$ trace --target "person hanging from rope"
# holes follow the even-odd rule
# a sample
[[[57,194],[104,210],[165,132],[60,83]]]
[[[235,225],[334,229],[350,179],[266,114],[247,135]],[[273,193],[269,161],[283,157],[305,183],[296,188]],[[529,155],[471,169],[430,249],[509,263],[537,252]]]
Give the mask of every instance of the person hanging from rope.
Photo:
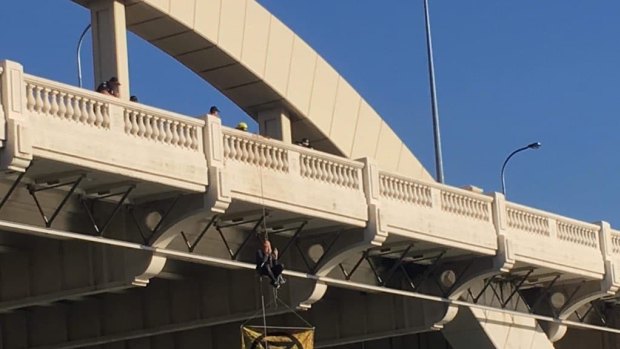
[[[257,250],[256,257],[256,269],[260,275],[268,276],[270,278],[271,282],[270,282],[273,287],[278,288],[286,282],[282,275],[283,265],[278,262],[278,248],[272,249],[270,241],[266,239],[262,242],[262,247]]]

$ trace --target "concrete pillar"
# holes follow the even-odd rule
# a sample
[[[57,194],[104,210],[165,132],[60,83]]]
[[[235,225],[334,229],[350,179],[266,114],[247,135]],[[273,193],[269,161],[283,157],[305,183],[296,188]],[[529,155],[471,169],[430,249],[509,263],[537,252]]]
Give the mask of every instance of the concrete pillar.
[[[292,143],[291,124],[290,118],[288,112],[283,109],[279,108],[258,112],[257,118],[259,125],[259,134],[265,136],[275,139],[281,140],[288,143]]]
[[[95,87],[112,77],[116,76],[121,84],[120,89],[120,98],[128,100],[130,95],[126,30],[125,11],[125,7],[120,1],[114,0],[97,0],[89,3],[91,14],[92,34],[94,65],[94,73]]]

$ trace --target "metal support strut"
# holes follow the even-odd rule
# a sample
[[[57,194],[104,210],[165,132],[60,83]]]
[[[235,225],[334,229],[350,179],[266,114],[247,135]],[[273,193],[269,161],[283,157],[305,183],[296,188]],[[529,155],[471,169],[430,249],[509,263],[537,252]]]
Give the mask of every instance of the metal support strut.
[[[204,228],[202,230],[196,239],[192,242],[191,243],[185,233],[182,230],[180,233],[187,247],[189,252],[192,253],[198,244],[202,239],[210,227],[215,223],[217,218],[218,218],[218,215],[214,215]]]
[[[85,174],[81,174],[76,180],[52,184],[48,186],[41,186],[37,187],[36,185],[30,184],[27,187],[29,193],[33,198],[40,214],[48,228],[53,224],[53,222],[72,194],[73,194],[80,183],[85,177]],[[71,185],[70,189],[65,195],[63,199],[60,203],[56,208],[50,218],[48,218],[43,209],[36,195],[37,191],[38,192],[39,192]]]
[[[129,195],[135,187],[135,185],[129,185],[127,189],[123,191],[113,193],[109,193],[101,195],[96,197],[90,198],[82,197],[80,201],[81,201],[83,207],[95,231],[99,236],[103,236],[106,230],[111,222],[125,202]],[[98,202],[104,199],[114,197],[118,197],[116,196],[121,196],[120,200],[116,203],[114,209],[105,221],[102,226],[98,225],[94,216],[94,205]],[[87,205],[89,200],[91,202],[91,206]]]
[[[252,236],[257,236],[257,232],[260,226],[265,218],[265,214],[259,218],[254,220],[246,221],[235,222],[228,224],[222,225],[216,222],[214,225],[230,256],[232,260],[236,260],[240,253],[247,243]],[[227,228],[242,225],[242,224],[255,223],[250,233],[244,240],[240,246],[237,251],[233,251],[225,237],[223,231],[222,233],[222,228]]]
[[[16,179],[12,184],[8,191],[0,202],[0,211],[4,206],[5,204],[8,200],[19,184],[26,173],[27,169],[26,170],[26,171],[20,173]]]
[[[160,231],[161,230],[166,219],[171,213],[179,201],[183,194],[178,194],[172,202],[168,207],[159,220],[157,224],[152,230],[150,228],[147,236],[144,231],[143,227],[138,220],[135,215],[135,207],[130,205],[128,208],[130,217],[131,217],[134,224],[137,228],[140,235],[145,244],[152,246]]]

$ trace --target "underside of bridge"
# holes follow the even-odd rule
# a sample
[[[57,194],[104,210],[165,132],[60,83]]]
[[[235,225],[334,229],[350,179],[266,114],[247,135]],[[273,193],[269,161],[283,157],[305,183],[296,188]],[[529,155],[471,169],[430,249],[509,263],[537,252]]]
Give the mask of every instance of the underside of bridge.
[[[85,189],[76,189],[80,194],[70,193],[74,182],[47,177],[46,181],[23,177],[8,201],[0,206],[0,348],[232,348],[240,344],[240,324],[263,325],[261,305],[265,301],[265,323],[270,326],[316,327],[316,348],[553,348],[546,334],[534,319],[502,313],[503,308],[527,312],[527,307],[536,307],[539,301],[527,300],[529,294],[540,295],[535,281],[519,292],[504,279],[491,283],[483,281],[470,285],[467,293],[482,304],[497,307],[497,312],[463,307],[452,321],[443,324],[452,307],[438,302],[366,289],[355,285],[377,284],[396,289],[410,288],[434,295],[446,267],[460,272],[454,265],[474,264],[475,255],[451,252],[426,245],[392,241],[343,261],[330,275],[353,283],[343,288],[330,287],[315,304],[303,311],[294,308],[312,298],[316,288],[315,280],[293,276],[275,293],[267,281],[261,281],[251,267],[254,252],[259,246],[256,230],[263,222],[261,212],[239,204],[214,221],[217,216],[204,210],[199,230],[192,231],[189,224],[176,234],[169,247],[179,255],[168,255],[164,266],[157,263],[157,253],[148,250],[145,242],[155,235],[162,219],[173,222],[187,216],[188,209],[201,207],[200,195],[188,194],[180,198],[173,196],[145,202],[135,195],[115,214],[118,200],[99,200]],[[280,216],[275,211],[264,228],[271,232],[273,244],[281,247],[283,263],[292,270],[315,271],[329,247],[338,245],[333,236],[336,229],[346,244],[355,240],[359,229],[294,215]],[[575,330],[571,336],[556,343],[555,348],[574,348],[574,343],[600,342],[599,348],[615,348],[614,336],[594,331]],[[616,312],[609,307],[605,310],[607,325],[614,325]],[[7,194],[16,177],[4,181],[0,189]],[[110,217],[114,217],[101,234],[97,233]],[[45,228],[47,222],[52,222],[54,229]],[[433,263],[442,259],[443,266]],[[213,261],[199,256],[212,256]],[[153,212],[162,212],[153,219]],[[146,249],[133,248],[131,243]]]
[[[268,326],[316,326],[316,347],[357,348],[364,342],[365,347],[388,348],[450,348],[438,331],[431,331],[430,326],[420,314],[437,303],[392,295],[374,294],[358,290],[337,288],[330,289],[321,301],[307,311],[295,312],[293,308],[311,294],[314,282],[292,277],[276,294],[266,281],[261,282],[253,270],[223,268],[177,260],[168,261],[156,278],[148,279],[149,264],[153,261],[153,253],[97,243],[97,239],[85,241],[10,231],[0,232],[0,341],[2,349],[25,348],[229,348],[239,345],[239,326],[243,323],[262,325],[261,298],[264,297]],[[188,232],[187,236],[203,255],[228,257],[228,250],[239,252],[238,261],[251,260],[259,242],[250,231],[255,222],[245,223],[239,214],[231,220],[222,219],[216,229],[212,227],[199,240]],[[98,236],[85,208],[94,209],[98,219],[112,215],[115,204],[90,201],[84,206],[85,197],[71,196],[53,222],[56,229],[82,233],[86,237]],[[144,239],[140,229],[147,231],[145,216],[142,212],[153,205],[136,204],[119,212],[104,233],[106,238],[142,243]],[[27,188],[18,188],[1,211],[0,218],[43,228],[45,220],[33,206],[34,198]],[[324,228],[304,230],[304,238],[289,252],[283,251],[283,258],[288,265],[301,264],[299,250],[321,238]],[[55,188],[38,192],[37,199],[48,218],[68,194],[65,190]],[[355,274],[358,279],[372,277],[368,267],[363,267]],[[278,238],[275,230],[273,240],[283,247],[291,236]],[[182,236],[177,236],[173,244],[187,244]],[[239,222],[241,229],[224,222]],[[291,219],[274,224],[290,224]],[[8,191],[9,187],[7,182],[1,189]],[[183,209],[170,214],[182,215]],[[171,200],[161,200],[166,207]],[[189,201],[178,203],[185,208]],[[252,237],[244,246],[246,236]]]

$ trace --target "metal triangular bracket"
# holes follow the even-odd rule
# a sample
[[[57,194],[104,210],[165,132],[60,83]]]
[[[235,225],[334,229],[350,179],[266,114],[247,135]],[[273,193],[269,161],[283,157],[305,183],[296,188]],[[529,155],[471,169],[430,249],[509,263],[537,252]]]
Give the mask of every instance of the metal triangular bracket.
[[[129,195],[136,186],[135,184],[130,184],[124,191],[108,193],[102,194],[95,197],[88,198],[83,195],[80,200],[85,211],[97,235],[103,236],[106,230],[111,222],[125,202]],[[94,216],[94,205],[98,202],[105,199],[111,198],[121,196],[120,200],[116,203],[114,208],[112,212],[101,226],[98,225]],[[88,202],[92,203],[89,208]]]
[[[50,227],[55,219],[70,197],[75,191],[80,183],[86,176],[85,174],[80,174],[77,179],[69,181],[64,182],[56,181],[52,182],[48,182],[49,185],[44,186],[32,184],[29,184],[27,187],[29,193],[33,198],[40,214],[43,219],[45,223],[46,227]],[[69,186],[71,186],[69,191],[65,195],[61,202],[56,208],[50,218],[48,218],[41,205],[36,195],[37,192],[39,192],[62,187]]]

